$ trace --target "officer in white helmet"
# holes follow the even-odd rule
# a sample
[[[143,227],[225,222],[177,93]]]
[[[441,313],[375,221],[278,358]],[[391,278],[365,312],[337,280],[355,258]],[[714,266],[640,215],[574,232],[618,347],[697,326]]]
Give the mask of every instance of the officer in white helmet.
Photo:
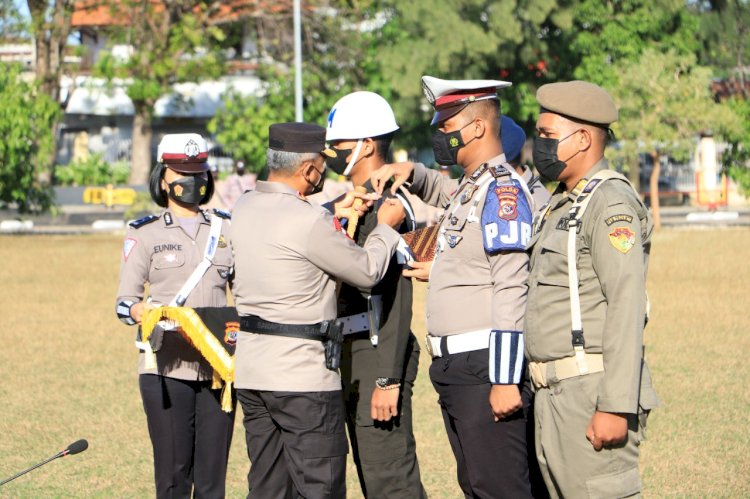
[[[366,498],[413,498],[427,497],[421,482],[412,423],[412,394],[419,361],[419,346],[410,329],[412,314],[412,284],[409,278],[402,276],[402,266],[395,255],[391,260],[385,277],[372,289],[363,289],[342,283],[338,300],[338,315],[345,323],[341,370],[349,434],[363,494]],[[329,112],[326,139],[337,157],[327,159],[327,167],[351,180],[354,185],[373,192],[370,175],[385,164],[392,139],[398,128],[392,109],[386,100],[376,93],[361,91],[343,96]],[[373,209],[357,221],[356,231],[348,230],[360,247],[377,224],[377,202]],[[403,191],[396,191],[395,196],[405,207],[406,219],[398,231],[402,233],[414,229],[416,225],[413,211]]]

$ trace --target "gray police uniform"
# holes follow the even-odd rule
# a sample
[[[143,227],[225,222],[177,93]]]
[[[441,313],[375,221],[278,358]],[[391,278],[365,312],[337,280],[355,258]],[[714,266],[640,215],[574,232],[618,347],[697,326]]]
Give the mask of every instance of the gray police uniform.
[[[535,206],[537,212],[543,209],[552,196],[543,183],[540,177],[535,177],[529,167],[524,165],[523,168],[524,170],[521,176],[526,183],[534,200]]]
[[[569,212],[575,200],[595,173],[607,169],[607,160],[601,159],[571,193],[565,192],[562,183],[552,198],[548,210],[542,216],[533,243],[525,332],[527,357],[536,389],[535,406],[537,456],[552,497],[625,497],[638,494],[641,487],[638,469],[638,453],[648,411],[658,404],[643,356],[643,333],[647,303],[645,287],[652,223],[646,208],[624,179],[608,180],[597,186],[581,219],[575,242],[583,337],[587,373],[581,373],[573,344],[568,265]],[[587,425],[596,410],[628,415],[628,434],[626,443],[596,452],[586,438]]]
[[[394,255],[383,279],[373,288],[359,288],[342,283],[338,301],[339,317],[348,318],[354,332],[345,336],[341,368],[348,429],[363,495],[368,498],[413,499],[427,496],[421,483],[412,423],[412,396],[419,363],[419,345],[410,329],[412,316],[412,281],[401,274],[403,268]],[[387,422],[376,422],[371,417],[371,398],[375,385],[375,379],[381,377],[401,380],[398,416]],[[369,235],[377,226],[377,206],[359,219],[356,240],[358,245],[364,246]],[[372,345],[368,314],[368,296],[371,303],[370,314],[379,314],[381,318],[376,339],[377,346]],[[407,218],[399,229],[400,233],[415,229],[416,223],[406,197],[399,193],[400,198],[407,207]],[[369,181],[363,186],[370,192],[372,187]]]
[[[156,354],[156,368],[146,368],[143,352],[139,357],[139,381],[151,439],[153,443],[157,497],[189,497],[194,483],[196,497],[223,497],[228,454],[232,436],[234,413],[223,413],[220,403],[220,390],[211,390],[212,368],[193,347],[176,332],[165,332],[161,349]],[[168,208],[158,216],[149,216],[130,224],[126,234],[121,259],[120,280],[116,305],[117,316],[127,324],[134,325],[129,308],[144,299],[145,282],[149,282],[149,296],[154,304],[168,305],[202,260],[210,229],[210,214],[204,210],[195,217],[195,225],[186,230]],[[211,265],[187,298],[185,307],[227,307],[226,291],[233,266],[232,248],[229,243],[229,215],[217,211],[215,215],[224,218],[219,243]]]
[[[347,444],[344,426],[344,407],[339,373],[326,368],[323,343],[318,340],[264,334],[245,328],[245,319],[251,317],[277,325],[311,325],[337,319],[336,278],[365,289],[371,288],[383,278],[399,239],[398,232],[382,224],[373,229],[362,249],[337,229],[338,223],[324,208],[312,204],[286,184],[274,182],[258,182],[255,190],[242,195],[233,212],[232,242],[235,252],[236,279],[232,290],[243,325],[238,337],[236,352],[235,383],[243,410],[249,456],[252,464],[248,477],[250,491],[248,497],[265,499],[302,496],[308,498],[345,497],[345,472]]]
[[[447,207],[439,227],[443,234],[431,272],[426,308],[429,348],[433,357],[429,375],[437,392],[447,434],[456,459],[459,483],[466,497],[530,497],[525,430],[530,391],[523,383],[522,327],[527,289],[528,255],[523,250],[487,253],[483,243],[484,235],[479,223],[488,189],[478,187],[496,166],[500,172],[512,169],[505,161],[504,155],[498,155],[470,177],[464,177],[458,183],[420,164],[415,165],[410,191],[431,205]],[[490,389],[493,383],[518,384],[525,408],[496,423],[489,402]],[[492,335],[496,341],[503,337],[503,354],[497,347]]]

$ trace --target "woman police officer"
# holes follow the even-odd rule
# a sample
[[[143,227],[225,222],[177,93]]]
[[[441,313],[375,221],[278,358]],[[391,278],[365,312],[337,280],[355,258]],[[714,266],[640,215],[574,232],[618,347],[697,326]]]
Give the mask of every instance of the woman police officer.
[[[126,325],[140,324],[146,308],[155,305],[183,305],[189,307],[222,307],[227,305],[227,290],[233,270],[233,257],[228,235],[229,216],[217,210],[210,214],[198,207],[209,201],[215,189],[207,161],[206,141],[199,134],[171,134],[165,136],[158,147],[157,164],[151,174],[149,189],[153,201],[166,209],[159,215],[151,215],[131,223],[126,233],[121,260],[120,282],[116,307],[118,316]],[[220,403],[220,390],[211,390],[212,368],[192,346],[167,324],[160,349],[152,353],[149,343],[139,342],[139,384],[153,449],[157,497],[191,497],[193,490],[196,498],[223,497],[229,449],[233,430],[234,412],[223,412]],[[202,275],[195,267],[212,252],[211,265]],[[144,285],[149,282],[149,297],[144,301]]]

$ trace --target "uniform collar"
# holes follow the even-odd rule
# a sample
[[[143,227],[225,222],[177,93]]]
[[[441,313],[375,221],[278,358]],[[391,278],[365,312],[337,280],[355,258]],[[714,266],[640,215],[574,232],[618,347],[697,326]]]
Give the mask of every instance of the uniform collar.
[[[178,219],[172,211],[168,208],[162,212],[161,218],[163,223],[166,228],[172,228],[180,226]],[[207,210],[201,209],[197,215],[199,223],[204,224],[210,224],[210,215]]]
[[[608,169],[608,161],[603,157],[590,168],[571,191],[566,193],[568,198],[569,199],[574,202],[580,194],[590,178],[600,171]],[[564,183],[559,184],[564,190]]]
[[[255,190],[260,192],[269,193],[286,194],[291,195],[299,199],[306,200],[304,196],[300,193],[285,183],[281,182],[258,181]]]

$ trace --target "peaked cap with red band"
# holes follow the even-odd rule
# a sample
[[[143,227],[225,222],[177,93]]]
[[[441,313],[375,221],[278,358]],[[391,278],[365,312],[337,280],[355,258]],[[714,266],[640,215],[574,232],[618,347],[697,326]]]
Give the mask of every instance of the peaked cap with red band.
[[[426,97],[435,110],[431,125],[445,120],[457,114],[470,104],[477,101],[491,99],[498,99],[497,90],[512,85],[510,82],[498,80],[445,80],[429,76],[422,76],[422,82],[423,90]]]
[[[157,161],[177,172],[185,174],[191,174],[205,172],[209,171],[208,158],[208,150],[206,141],[201,135],[194,133],[185,133],[181,134],[168,134],[164,136],[159,144],[157,151]]]

